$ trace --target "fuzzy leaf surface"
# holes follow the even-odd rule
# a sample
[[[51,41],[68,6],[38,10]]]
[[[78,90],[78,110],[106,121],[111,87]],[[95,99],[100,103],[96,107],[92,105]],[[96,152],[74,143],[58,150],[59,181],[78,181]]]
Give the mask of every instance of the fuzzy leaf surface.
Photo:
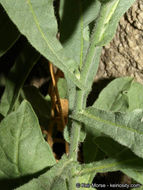
[[[47,167],[55,164],[55,159],[49,145],[44,141],[37,118],[31,106],[27,101],[23,101],[17,111],[13,112],[3,119],[0,125],[0,179],[9,178],[13,178],[31,174],[35,173]]]
[[[20,1],[16,0],[10,1],[12,0],[0,0],[0,2],[6,11],[9,16],[16,25],[21,33],[26,36],[29,42],[44,56],[62,70],[63,72],[68,73],[68,77],[79,87],[81,88],[83,86],[75,76],[73,72],[76,66],[76,64],[73,60],[69,60],[69,59],[65,54],[63,49],[61,45],[56,37],[57,31],[57,24],[54,12],[53,4],[53,0],[40,0],[42,1],[36,0],[22,0]]]
[[[26,189],[35,190],[57,190],[61,189],[64,190],[68,190],[68,185],[67,187],[66,180],[68,179],[68,175],[69,171],[73,165],[74,163],[70,160],[68,160],[64,157],[47,172],[36,179],[31,180],[30,182],[16,189],[19,190],[28,190]]]
[[[143,110],[141,109],[137,109],[131,112],[127,113],[123,113],[117,112],[115,113],[97,109],[92,107],[89,107],[88,109],[82,110],[78,113],[76,113],[71,117],[85,124],[86,129],[91,133],[95,133],[94,132],[95,129],[99,130],[103,133],[109,136],[119,143],[131,149],[134,153],[143,158],[143,153],[142,149],[143,141],[143,122],[142,124]]]
[[[116,31],[117,25],[118,27],[118,23],[121,17],[131,6],[135,1],[136,0],[130,0],[126,1],[122,0],[113,0],[109,1],[102,1],[102,3],[98,19],[96,20],[95,31],[96,31],[94,41],[95,39],[95,45],[102,46],[103,46],[111,41]]]
[[[118,78],[109,83],[109,85],[102,90],[98,98],[93,105],[93,107],[100,109],[102,109],[108,111],[116,111],[127,112],[135,110],[133,109],[143,108],[143,100],[141,95],[143,92],[143,85],[137,82],[134,82],[132,78],[128,77],[120,77],[122,78]],[[139,93],[136,93],[137,92]]]
[[[117,159],[113,158],[104,159],[100,161],[94,162],[87,164],[83,164],[79,167],[81,167],[77,173],[75,174],[81,176],[86,175],[90,173],[97,172],[109,172],[114,171],[127,169],[142,170],[143,168],[143,164],[142,159],[132,154],[130,150],[128,151],[123,151],[119,154]],[[128,152],[129,154],[129,155],[127,154]]]
[[[128,149],[120,144],[116,142],[112,139],[108,137],[104,137],[100,136],[102,137],[97,137],[95,140],[96,145],[103,151],[107,154],[106,155],[117,160],[119,160],[122,155],[124,159],[133,159],[133,163],[129,165],[131,166],[129,169],[128,164],[128,162],[125,168],[120,168],[121,171],[132,178],[138,182],[142,184],[143,182],[143,170],[142,166],[136,168],[136,164],[140,163],[138,162],[142,163],[142,159],[141,159],[135,155]]]

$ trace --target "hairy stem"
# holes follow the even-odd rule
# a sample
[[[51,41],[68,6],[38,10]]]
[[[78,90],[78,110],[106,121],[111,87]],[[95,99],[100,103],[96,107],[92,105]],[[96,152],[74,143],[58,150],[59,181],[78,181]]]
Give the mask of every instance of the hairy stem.
[[[81,123],[77,121],[73,121],[72,126],[70,142],[70,150],[69,157],[73,159],[75,161],[77,161],[78,152],[78,148],[80,137]],[[76,93],[75,104],[75,109],[73,110],[77,111],[81,110],[85,104],[84,101],[84,91],[82,90],[77,89]],[[70,172],[70,175],[71,179],[69,185],[69,190],[76,190],[76,180],[73,176],[75,172],[75,168],[73,167]]]

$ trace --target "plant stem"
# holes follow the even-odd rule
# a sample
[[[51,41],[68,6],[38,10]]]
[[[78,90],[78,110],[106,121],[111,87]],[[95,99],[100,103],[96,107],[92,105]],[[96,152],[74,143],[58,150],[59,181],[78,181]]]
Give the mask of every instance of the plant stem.
[[[81,123],[77,121],[73,121],[72,126],[71,134],[70,145],[70,151],[69,155],[71,159],[72,157],[75,162],[77,159],[78,146],[80,135]],[[76,95],[75,106],[74,110],[77,111],[81,110],[83,105],[83,91],[78,89],[76,93],[77,93]]]
[[[69,157],[73,159],[75,161],[77,161],[78,152],[78,148],[80,137],[81,123],[77,121],[73,121],[72,126],[71,132],[70,145],[70,150]],[[84,91],[79,89],[78,88],[76,92],[75,105],[75,109],[73,110],[77,111],[81,110],[83,108],[84,104]],[[76,178],[73,178],[73,176],[75,172],[75,167],[73,167],[70,172],[70,176],[71,178],[69,186],[69,190],[76,190]]]

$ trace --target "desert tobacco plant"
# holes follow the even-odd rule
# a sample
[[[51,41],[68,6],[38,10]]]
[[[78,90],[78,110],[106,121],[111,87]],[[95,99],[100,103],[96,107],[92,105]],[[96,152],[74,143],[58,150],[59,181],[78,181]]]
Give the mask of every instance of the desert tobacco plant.
[[[100,94],[98,98],[91,107],[86,106],[87,98],[91,90],[92,84],[97,71],[101,53],[102,46],[110,42],[114,35],[120,18],[129,8],[135,0],[60,0],[58,14],[58,18],[55,15],[53,0],[0,0],[0,25],[2,29],[0,31],[0,56],[3,56],[13,45],[22,33],[28,40],[28,42],[24,41],[22,45],[22,49],[15,62],[6,81],[5,90],[2,97],[0,105],[0,179],[3,185],[7,184],[7,180],[11,180],[11,187],[8,189],[27,190],[67,190],[84,189],[86,184],[90,190],[93,188],[92,183],[94,177],[97,172],[102,172],[115,171],[119,170],[131,177],[138,183],[143,184],[143,100],[141,95],[143,92],[143,86],[129,77],[118,78],[112,81]],[[42,55],[60,69],[65,74],[64,86],[66,82],[66,87],[62,89],[69,102],[69,120],[67,125],[64,130],[64,138],[70,145],[69,155],[64,155],[57,164],[50,147],[43,137],[39,125],[37,115],[48,121],[50,117],[50,99],[42,96],[35,87],[23,87],[25,81],[34,65],[37,63],[41,55]],[[78,162],[78,151],[80,142],[84,143],[83,144],[84,165]],[[12,184],[16,181],[20,181],[19,187]],[[56,39],[58,33],[60,38]],[[28,180],[24,180],[26,176]]]

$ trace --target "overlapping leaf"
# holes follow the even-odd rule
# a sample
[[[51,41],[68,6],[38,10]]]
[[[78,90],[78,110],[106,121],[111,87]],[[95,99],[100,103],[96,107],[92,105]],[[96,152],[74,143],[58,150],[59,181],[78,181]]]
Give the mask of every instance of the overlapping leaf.
[[[108,111],[125,111],[130,108],[129,107],[128,95],[128,91],[129,91],[133,83],[133,79],[129,77],[120,77],[122,78],[118,78],[109,83],[108,86],[103,89],[99,95],[98,99],[97,99],[93,105],[93,107],[100,109],[102,109]]]
[[[143,173],[142,171],[143,169],[141,165],[140,168],[136,167],[136,164],[140,163],[138,162],[142,163],[142,160],[138,157],[133,154],[130,150],[116,142],[111,139],[112,138],[107,137],[103,136],[105,137],[100,136],[102,137],[97,137],[95,140],[95,142],[99,148],[105,152],[107,156],[112,157],[110,158],[115,158],[117,161],[123,158],[132,160],[134,161],[130,164],[130,168],[128,167],[128,163],[125,164],[127,164],[125,168],[120,168],[120,170],[126,174],[131,177],[135,180],[142,184],[143,182]]]
[[[33,67],[36,63],[40,56],[41,55],[37,52],[35,50],[30,44],[24,42],[23,45],[23,47],[18,57],[17,58],[15,63],[10,72],[8,76],[4,93],[1,100],[0,109],[0,113],[4,116],[6,116],[9,111],[10,113],[13,109],[13,107],[18,97],[20,90],[22,87],[28,75]]]
[[[26,86],[23,88],[23,92],[22,94],[23,98],[27,100],[32,106],[38,118],[40,123],[43,127],[48,125],[48,122],[51,116],[50,109],[51,111],[51,103],[49,99],[49,101],[45,99],[36,87],[32,86]]]
[[[106,87],[100,93],[98,98],[93,105],[93,107],[101,109],[108,111],[118,111],[125,112],[132,111],[135,109],[139,108],[143,108],[143,100],[141,95],[143,92],[143,85],[137,82],[134,82],[132,78],[128,77],[122,77],[114,80]],[[137,92],[139,93],[136,93]]]
[[[9,178],[13,178],[31,174],[33,174],[47,167],[55,164],[55,160],[52,151],[49,146],[47,142],[44,141],[37,118],[32,108],[28,102],[24,101],[20,106],[17,111],[13,112],[3,119],[0,125],[0,179]]]
[[[75,62],[66,57],[63,49],[56,37],[57,31],[57,25],[55,15],[54,16],[53,0],[40,0],[42,1],[36,0],[23,0],[19,1],[15,0],[14,1],[8,0],[0,0],[0,2],[5,9],[7,13],[12,20],[17,26],[21,33],[25,35],[28,39],[31,44],[43,55],[52,62],[58,67],[66,73],[68,73],[68,76],[77,86],[82,87],[82,85],[73,73],[74,70],[76,66]]]
[[[64,190],[68,190],[68,184],[66,180],[67,180],[69,176],[68,175],[69,171],[72,167],[74,163],[70,160],[69,160],[64,157],[60,161],[47,172],[36,179],[31,180],[30,182],[16,189],[19,190],[28,190],[26,189],[35,190],[57,190],[61,189]]]
[[[94,20],[95,20],[98,15],[98,13],[100,9],[100,2],[95,0],[88,1],[86,0],[78,0],[80,1],[73,0],[65,1],[67,0],[62,0],[60,10],[61,23],[60,24],[60,40],[64,47],[66,52],[70,57],[75,59],[78,64],[79,69],[81,68],[83,61],[85,57],[86,53],[89,43],[90,32],[89,31],[88,24]]]
[[[99,45],[102,46],[110,42],[112,39],[116,31],[117,26],[119,21],[121,17],[130,7],[135,1],[136,0],[130,0],[126,1],[122,0],[111,0],[109,1],[101,1],[102,3],[98,19],[96,20],[95,31],[96,31],[94,40],[95,45]]]

